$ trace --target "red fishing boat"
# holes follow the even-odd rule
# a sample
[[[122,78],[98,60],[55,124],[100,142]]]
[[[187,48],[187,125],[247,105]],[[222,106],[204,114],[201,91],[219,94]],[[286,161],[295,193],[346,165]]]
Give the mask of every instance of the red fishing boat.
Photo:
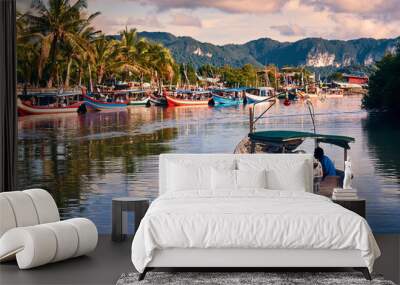
[[[212,97],[209,91],[189,91],[183,90],[185,91],[179,91],[174,95],[165,95],[165,97],[168,103],[168,106],[195,106],[208,105],[210,100]]]
[[[19,116],[34,115],[52,114],[71,113],[77,112],[79,107],[83,104],[83,98],[80,92],[70,92],[68,93],[35,93],[23,95],[18,96],[17,100],[18,114]]]

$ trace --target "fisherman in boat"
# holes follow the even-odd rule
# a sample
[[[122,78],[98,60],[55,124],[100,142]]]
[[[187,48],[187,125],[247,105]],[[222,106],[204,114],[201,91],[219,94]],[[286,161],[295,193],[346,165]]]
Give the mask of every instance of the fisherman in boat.
[[[324,150],[320,147],[316,147],[314,151],[314,156],[321,164],[323,172],[323,178],[327,177],[328,176],[341,176],[339,172],[338,174],[334,164],[330,158],[324,154]]]

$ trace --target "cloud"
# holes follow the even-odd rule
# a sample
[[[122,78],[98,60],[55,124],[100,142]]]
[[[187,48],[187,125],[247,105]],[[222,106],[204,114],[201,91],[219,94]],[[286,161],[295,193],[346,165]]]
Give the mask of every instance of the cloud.
[[[132,25],[133,26],[142,26],[158,28],[164,27],[163,26],[159,21],[157,17],[153,15],[147,15],[147,16],[140,18],[142,17],[129,17],[126,21],[126,25],[128,26]]]
[[[194,0],[190,1],[186,0],[133,0],[137,1],[143,5],[149,5],[156,6],[160,10],[165,10],[181,8],[187,9],[208,8],[212,8],[220,10],[224,12],[231,13],[253,13],[251,14],[270,13],[280,11],[283,6],[291,0]]]
[[[193,15],[190,15],[182,13],[177,13],[172,15],[172,19],[170,23],[170,24],[180,26],[188,26],[201,28],[202,26],[202,21],[197,17]]]
[[[347,13],[363,17],[364,18],[371,18],[385,20],[397,20],[400,16],[400,0],[302,0],[303,3],[309,5],[313,6],[316,10],[328,10],[335,13]]]
[[[277,31],[283,36],[302,36],[306,35],[306,29],[295,24],[291,25],[276,25],[270,26],[270,28]]]
[[[400,32],[399,25],[400,27],[400,21],[384,22],[380,20],[376,19],[369,19],[360,17],[356,15],[350,14],[339,13],[337,14],[332,14],[330,17],[336,24],[334,28],[330,31],[328,36],[336,38],[346,39],[350,39],[363,37],[382,38],[391,38],[396,35],[398,36]]]
[[[106,16],[102,14],[100,16],[96,17],[94,21],[94,25],[99,28],[106,33],[115,33],[122,30],[126,27],[130,27],[134,28],[138,27],[143,28],[163,28],[164,26],[158,19],[155,15],[147,15],[143,17],[131,17],[133,16],[125,17],[119,17],[117,18]]]

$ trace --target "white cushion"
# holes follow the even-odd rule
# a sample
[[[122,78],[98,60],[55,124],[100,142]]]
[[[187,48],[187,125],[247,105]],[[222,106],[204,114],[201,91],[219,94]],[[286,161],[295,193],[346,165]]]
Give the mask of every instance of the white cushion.
[[[9,201],[4,196],[0,195],[0,237],[6,232],[11,229],[16,227],[16,221],[13,210]]]
[[[32,200],[29,195],[21,191],[15,191],[11,192],[4,192],[0,194],[7,199],[10,204],[12,209],[15,216],[16,225],[19,227],[35,225],[39,223],[38,216],[34,205]]]
[[[267,173],[267,188],[274,190],[299,191],[307,191],[312,178],[312,170],[307,167],[309,163],[305,159],[299,160],[292,159],[296,156],[289,154],[282,155],[276,156],[276,159],[269,159],[269,160],[261,158],[255,159],[238,159],[237,164],[239,170],[253,170],[266,169]]]
[[[200,190],[209,190],[212,188],[211,175],[211,168],[220,169],[234,169],[234,163],[231,161],[227,162],[223,161],[210,161],[209,163],[192,161],[190,160],[176,160],[169,163],[167,167],[168,167],[168,178],[167,182],[168,186],[168,191],[177,191]]]
[[[211,169],[208,167],[198,167],[187,165],[175,163],[171,163],[169,166],[169,172],[170,174],[168,178],[169,184],[169,189],[172,191],[181,191],[197,189],[205,189],[210,188],[210,177],[206,177],[210,175],[209,170]]]
[[[96,227],[90,220],[82,218],[77,218],[63,221],[26,227],[20,227],[14,228],[6,232],[0,239],[0,261],[4,260],[8,260],[12,257],[16,256],[17,262],[20,269],[27,269],[62,260],[86,254],[95,249],[98,239],[98,235]]]
[[[236,172],[237,188],[240,189],[258,189],[263,188],[263,189],[267,188],[267,172],[264,168],[263,170],[237,170]]]
[[[212,182],[211,189],[215,191],[221,190],[225,190],[232,191],[237,189],[236,171],[237,170],[212,168],[211,171],[211,180]]]
[[[39,224],[55,222],[60,220],[58,209],[54,200],[48,191],[41,189],[29,189],[22,192],[29,195],[33,202],[35,206],[36,211],[39,220]]]

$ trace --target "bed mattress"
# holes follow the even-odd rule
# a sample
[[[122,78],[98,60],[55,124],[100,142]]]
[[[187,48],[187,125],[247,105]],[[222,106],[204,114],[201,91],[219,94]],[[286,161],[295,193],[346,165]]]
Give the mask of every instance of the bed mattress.
[[[366,266],[371,272],[374,261],[380,254],[379,248],[365,219],[358,215],[334,203],[329,198],[305,192],[258,189],[243,190],[216,194],[199,193],[195,191],[186,191],[182,193],[170,192],[162,195],[154,201],[139,226],[132,244],[132,262],[140,273],[153,259],[156,251],[168,249],[306,249],[334,250],[359,250]]]

